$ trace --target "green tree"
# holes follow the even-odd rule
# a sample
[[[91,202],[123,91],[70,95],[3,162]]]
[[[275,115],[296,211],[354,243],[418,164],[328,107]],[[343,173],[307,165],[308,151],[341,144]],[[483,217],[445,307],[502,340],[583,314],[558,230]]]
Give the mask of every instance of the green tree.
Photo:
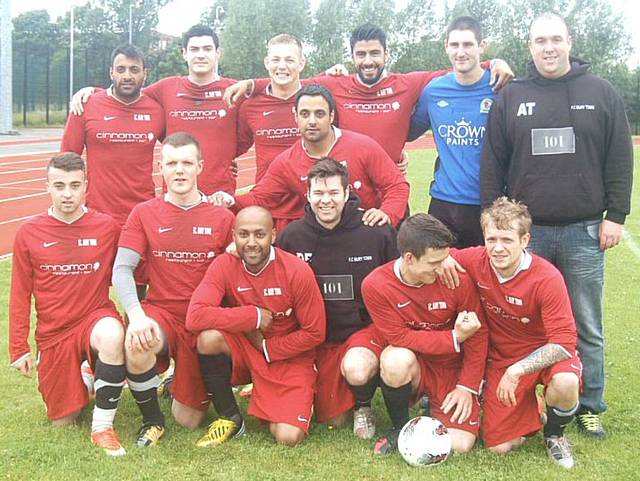
[[[308,50],[308,74],[314,74],[320,72],[338,63],[343,63],[349,58],[348,41],[349,26],[348,21],[349,6],[347,2],[339,0],[322,0],[317,8],[312,27],[311,40],[312,46]]]

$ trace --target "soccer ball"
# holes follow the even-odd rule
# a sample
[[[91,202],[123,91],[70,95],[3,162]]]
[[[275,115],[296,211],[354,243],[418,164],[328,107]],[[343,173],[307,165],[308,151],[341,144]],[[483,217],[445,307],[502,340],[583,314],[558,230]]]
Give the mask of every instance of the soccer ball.
[[[452,446],[451,437],[446,428],[441,422],[433,418],[425,416],[419,416],[408,421],[400,432],[398,440],[398,448],[401,455],[406,462],[413,466],[430,466],[444,462],[448,457],[451,451]]]

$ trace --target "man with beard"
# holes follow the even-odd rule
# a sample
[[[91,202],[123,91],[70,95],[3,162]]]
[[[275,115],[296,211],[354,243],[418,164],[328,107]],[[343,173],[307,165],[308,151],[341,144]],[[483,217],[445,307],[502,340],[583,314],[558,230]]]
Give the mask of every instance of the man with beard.
[[[219,416],[210,426],[206,434],[196,444],[201,447],[216,447],[233,438],[245,434],[245,425],[230,385],[252,382],[254,386],[248,412],[269,424],[271,433],[278,443],[294,446],[303,442],[308,432],[313,410],[313,399],[316,374],[314,367],[315,349],[324,339],[326,324],[322,299],[311,269],[297,257],[272,246],[276,231],[270,213],[261,207],[252,206],[238,212],[233,232],[237,255],[226,253],[213,262],[192,297],[187,318],[187,328],[197,334],[197,344],[203,380]]]

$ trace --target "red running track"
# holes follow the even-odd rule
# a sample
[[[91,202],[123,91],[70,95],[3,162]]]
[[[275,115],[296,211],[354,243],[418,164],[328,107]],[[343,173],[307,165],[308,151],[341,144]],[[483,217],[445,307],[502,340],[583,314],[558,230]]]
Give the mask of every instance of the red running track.
[[[0,258],[10,255],[15,234],[20,225],[31,217],[46,210],[50,205],[50,200],[45,188],[45,169],[48,161],[58,150],[61,138],[46,138],[42,139],[16,139],[0,141]],[[239,173],[237,185],[239,189],[252,185],[255,178],[255,158],[252,150],[239,158]],[[27,152],[30,145],[35,147],[43,144],[52,144],[52,149],[38,153],[16,154],[3,155],[3,147],[14,147],[19,146]],[[407,145],[409,149],[417,149],[434,148],[433,140],[429,135]],[[161,180],[158,173],[154,173],[154,177],[158,190],[161,184]],[[156,159],[159,154],[159,147],[155,152]]]

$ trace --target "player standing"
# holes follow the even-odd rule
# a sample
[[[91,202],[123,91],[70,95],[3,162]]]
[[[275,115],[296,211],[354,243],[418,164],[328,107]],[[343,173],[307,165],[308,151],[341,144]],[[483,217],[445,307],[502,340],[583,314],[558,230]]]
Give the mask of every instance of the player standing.
[[[459,286],[451,290],[437,278],[442,264],[448,255],[454,237],[439,220],[426,214],[417,214],[405,220],[399,230],[397,242],[401,257],[374,270],[363,282],[362,291],[366,306],[376,327],[388,345],[380,357],[381,388],[393,428],[375,444],[374,453],[382,455],[396,451],[399,432],[409,419],[409,405],[427,393],[431,403],[431,415],[441,421],[450,431],[454,451],[464,453],[472,449],[480,427],[480,405],[478,399],[484,373],[488,342],[487,327],[479,321],[482,316],[478,294],[470,278],[461,274]]]
[[[127,313],[129,320],[125,341],[128,385],[143,415],[143,424],[139,432],[137,442],[139,446],[155,445],[165,432],[164,417],[158,404],[157,389],[160,381],[157,373],[167,369],[170,357],[175,361],[174,378],[171,387],[173,398],[172,413],[178,423],[194,430],[204,419],[209,401],[201,379],[194,339],[184,326],[190,297],[214,257],[222,253],[230,241],[233,215],[225,209],[213,206],[198,189],[197,177],[203,169],[201,153],[196,139],[187,133],[175,133],[165,139],[161,153],[160,169],[167,187],[165,195],[140,204],[132,211],[122,232],[113,271],[113,282],[120,300]],[[133,273],[143,255],[147,263],[150,287],[146,300],[140,303],[135,293]]]
[[[268,211],[253,205],[238,212],[232,236],[239,256],[224,254],[213,262],[192,297],[186,326],[198,335],[197,343],[204,382],[220,417],[210,425],[208,432],[196,443],[202,447],[214,447],[244,433],[245,426],[230,385],[252,382],[254,386],[249,407],[250,414],[270,423],[270,430],[277,442],[291,446],[301,443],[307,434],[313,410],[313,400],[316,372],[314,368],[315,348],[324,340],[326,323],[322,299],[311,269],[297,257],[272,246],[275,235],[273,221]]]
[[[112,218],[84,206],[87,182],[85,161],[76,153],[61,153],[52,158],[47,167],[47,187],[53,204],[48,211],[29,220],[18,231],[14,242],[9,320],[11,366],[30,378],[36,366],[28,343],[32,295],[36,300],[37,322],[35,337],[38,354],[37,368],[39,388],[47,409],[47,417],[57,426],[72,424],[89,401],[87,391],[80,372],[81,363],[86,359],[95,372],[95,406],[93,411],[91,441],[111,456],[121,456],[126,453],[112,426],[125,379],[123,343],[124,329],[121,318],[109,298],[110,274],[120,228]]]
[[[98,92],[87,102],[83,116],[69,115],[60,150],[81,154],[86,147],[89,185],[87,203],[88,207],[110,214],[122,226],[135,205],[155,197],[155,187],[152,176],[153,170],[153,154],[156,142],[164,137],[164,113],[159,104],[141,91],[147,75],[143,54],[136,46],[125,45],[115,49],[111,55],[112,61],[110,73],[113,84],[106,90]]]
[[[456,237],[455,247],[482,245],[484,241],[480,224],[480,162],[488,113],[495,97],[490,81],[490,72],[483,70],[480,64],[480,58],[486,47],[480,24],[472,17],[458,17],[446,28],[445,49],[453,68],[453,72],[433,80],[423,90],[411,121],[409,140],[415,140],[431,126],[438,151],[435,174],[430,189],[431,200],[428,212],[443,222]]]
[[[308,202],[303,219],[291,223],[278,237],[277,245],[307,262],[314,272],[323,297],[327,316],[327,339],[317,350],[316,365],[318,372],[314,409],[317,421],[337,426],[344,422],[349,411],[354,408],[353,431],[359,438],[368,439],[375,435],[375,415],[370,405],[379,381],[379,358],[384,344],[373,327],[371,319],[365,307],[361,292],[361,282],[374,268],[398,257],[394,229],[390,226],[365,226],[362,221],[363,213],[358,199],[350,196],[348,173],[344,166],[331,158],[324,158],[316,163],[308,173]]]

